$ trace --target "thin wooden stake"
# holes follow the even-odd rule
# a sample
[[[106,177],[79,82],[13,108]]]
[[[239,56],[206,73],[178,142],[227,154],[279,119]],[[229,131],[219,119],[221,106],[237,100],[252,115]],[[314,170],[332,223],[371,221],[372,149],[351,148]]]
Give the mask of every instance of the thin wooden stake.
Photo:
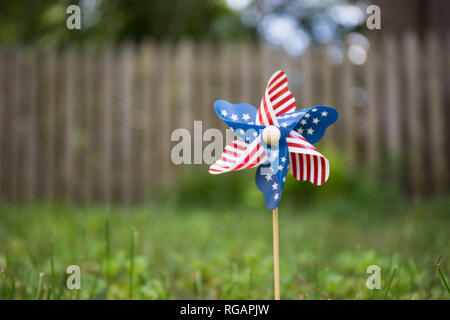
[[[273,241],[274,263],[274,294],[275,300],[280,300],[280,290],[279,269],[279,255],[278,234],[278,208],[276,208],[272,211],[273,213]]]

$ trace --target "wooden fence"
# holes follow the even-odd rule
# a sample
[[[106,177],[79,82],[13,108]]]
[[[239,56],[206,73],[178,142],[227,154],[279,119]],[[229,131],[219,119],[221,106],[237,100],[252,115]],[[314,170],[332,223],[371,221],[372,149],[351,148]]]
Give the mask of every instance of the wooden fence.
[[[194,120],[202,120],[203,130],[214,127],[225,131],[225,125],[219,121],[213,111],[213,100],[224,98],[233,102],[248,102],[258,106],[268,78],[277,69],[287,70],[290,87],[296,97],[298,107],[322,104],[333,106],[340,111],[340,119],[326,134],[327,139],[341,150],[349,166],[367,170],[371,176],[382,176],[397,181],[413,193],[448,192],[449,137],[450,37],[443,39],[430,35],[421,41],[412,33],[399,38],[384,36],[382,41],[371,39],[367,62],[356,66],[345,55],[341,63],[331,61],[329,47],[309,48],[301,57],[290,57],[282,51],[261,45],[227,43],[222,45],[182,43],[176,46],[147,43],[137,46],[130,45],[42,50],[30,48],[0,48],[0,200],[13,202],[63,199],[73,202],[97,202],[130,204],[142,200],[150,189],[175,182],[181,169],[171,164],[171,131],[181,127],[192,129]]]

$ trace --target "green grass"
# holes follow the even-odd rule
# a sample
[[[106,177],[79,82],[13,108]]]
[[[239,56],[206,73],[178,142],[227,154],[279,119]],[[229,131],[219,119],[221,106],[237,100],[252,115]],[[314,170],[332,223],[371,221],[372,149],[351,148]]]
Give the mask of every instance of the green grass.
[[[272,219],[270,211],[261,207],[253,208],[243,205],[228,207],[205,208],[173,204],[127,209],[52,207],[41,205],[0,207],[0,294],[2,299],[257,299],[271,299],[273,295],[272,271]],[[428,202],[409,204],[404,201],[365,204],[341,196],[321,202],[294,206],[282,204],[279,209],[281,296],[284,299],[324,299],[312,286],[335,299],[392,299],[423,299],[427,298],[437,256],[442,255],[439,272],[448,277],[450,273],[450,221],[448,197]],[[373,264],[380,265],[382,289],[373,291],[366,288],[366,267]],[[71,263],[81,267],[81,290],[68,290],[65,285],[67,277],[65,270]],[[431,299],[449,299],[450,295],[441,281],[435,281],[431,293]],[[299,281],[299,276],[311,285]]]

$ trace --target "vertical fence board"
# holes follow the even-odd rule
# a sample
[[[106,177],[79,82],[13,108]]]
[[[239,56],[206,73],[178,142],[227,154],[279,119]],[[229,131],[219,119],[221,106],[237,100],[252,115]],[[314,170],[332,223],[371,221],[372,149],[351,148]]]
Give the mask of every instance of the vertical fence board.
[[[333,84],[332,80],[333,76],[333,71],[332,67],[327,50],[327,46],[323,46],[321,50],[321,66],[320,70],[321,76],[321,80],[322,96],[320,100],[323,101],[323,104],[333,107],[336,103],[333,100]],[[333,125],[328,128],[326,133],[330,143],[336,143],[335,130],[335,126]]]
[[[46,54],[43,73],[44,75],[44,80],[43,84],[45,87],[45,93],[43,99],[43,108],[45,108],[45,114],[44,118],[45,124],[45,178],[45,197],[48,202],[53,202],[55,197],[56,171],[56,162],[55,158],[56,154],[55,150],[56,144],[55,138],[56,134],[56,88],[57,84],[56,79],[56,61],[57,59],[56,52],[53,50]]]
[[[170,168],[171,168],[170,148],[171,124],[172,115],[171,108],[171,65],[173,61],[171,48],[168,44],[164,44],[161,51],[162,55],[162,67],[160,76],[161,78],[160,105],[155,107],[162,112],[160,131],[162,147],[162,162],[161,166],[162,170],[162,180],[161,184],[166,185],[170,185],[172,176]]]
[[[343,109],[343,114],[342,119],[344,131],[344,137],[345,155],[351,165],[356,165],[356,134],[355,117],[354,94],[354,86],[353,67],[346,54],[345,56],[342,68],[342,79]]]
[[[384,120],[386,121],[387,143],[388,150],[391,156],[395,156],[399,153],[401,145],[400,132],[400,112],[399,108],[400,104],[399,97],[399,88],[398,65],[397,56],[398,58],[398,49],[396,44],[396,40],[392,35],[388,35],[385,39],[384,47],[385,51],[385,71],[386,79],[385,83],[386,87],[386,116]]]
[[[24,188],[26,200],[30,202],[30,201],[34,200],[35,195],[36,177],[36,166],[37,160],[36,155],[37,133],[36,128],[37,106],[37,59],[35,52],[31,51],[27,53],[25,73],[26,72],[27,75],[24,95],[26,100],[26,112],[27,116],[26,137],[25,167],[24,178]]]
[[[7,175],[3,173],[5,166],[4,160],[3,158],[5,154],[5,145],[4,138],[5,122],[6,124],[5,118],[6,112],[5,114],[6,96],[6,89],[5,85],[6,73],[6,63],[5,58],[6,58],[4,49],[0,47],[0,169],[0,186],[0,201],[2,201],[4,196],[5,196],[4,191],[4,182],[5,184],[4,177]]]
[[[378,168],[380,152],[378,123],[379,107],[379,103],[378,96],[379,92],[378,81],[378,68],[379,64],[378,57],[378,47],[376,47],[375,43],[371,43],[368,59],[365,66],[364,73],[367,96],[366,115],[366,133],[365,137],[367,141],[366,146],[366,161],[369,172],[374,176],[374,175]]]
[[[120,150],[121,158],[121,200],[124,205],[129,205],[131,201],[132,185],[132,143],[132,118],[133,96],[133,76],[134,72],[133,61],[133,49],[130,45],[126,45],[121,49],[120,74],[120,93],[119,108],[121,128]]]
[[[22,122],[20,117],[21,107],[21,88],[23,80],[22,70],[23,52],[17,51],[13,58],[13,85],[12,94],[13,94],[11,107],[12,109],[11,115],[12,115],[11,119],[13,124],[11,133],[12,137],[11,139],[12,143],[11,150],[12,161],[11,196],[11,200],[15,203],[18,199],[19,177],[19,172],[20,168],[19,163],[19,156],[20,135]]]
[[[74,142],[75,112],[75,87],[77,74],[76,69],[76,53],[74,48],[67,48],[64,54],[64,80],[65,84],[63,101],[65,110],[64,111],[64,122],[65,126],[64,139],[64,158],[63,179],[65,194],[65,198],[69,203],[73,201],[74,183]]]
[[[418,39],[415,34],[410,33],[405,36],[404,40],[406,89],[406,103],[408,107],[408,113],[407,122],[409,146],[409,175],[411,182],[413,192],[418,193],[424,190],[424,172],[423,151],[424,153],[423,143],[424,127],[422,121],[422,97],[420,75],[420,56]]]
[[[151,186],[152,178],[152,167],[155,165],[152,159],[152,143],[153,145],[152,136],[152,113],[151,111],[153,103],[153,98],[154,89],[152,85],[152,80],[153,70],[155,62],[153,58],[153,46],[149,43],[145,43],[141,48],[140,52],[141,68],[142,76],[140,82],[142,92],[141,96],[142,120],[142,133],[143,139],[141,172],[142,170],[142,181],[141,185],[144,192],[148,192]]]
[[[102,113],[101,115],[102,121],[102,132],[101,143],[102,147],[101,160],[101,182],[102,195],[104,203],[109,204],[112,199],[112,140],[113,98],[113,85],[112,81],[113,75],[113,48],[108,46],[104,50],[102,54],[102,73],[101,77],[102,81],[101,91],[102,91],[100,96]]]
[[[299,106],[300,108],[312,106],[313,100],[313,80],[312,82],[313,77],[312,72],[313,68],[312,53],[309,47],[304,51],[300,59],[301,81],[301,87],[299,100],[300,104]]]
[[[212,83],[211,66],[211,60],[212,55],[211,44],[207,43],[203,43],[200,49],[200,53],[201,61],[198,59],[194,60],[197,62],[199,71],[198,75],[199,77],[198,82],[200,85],[200,95],[201,113],[198,118],[204,119],[204,127],[208,128],[212,126],[214,114],[213,103],[213,97],[211,93],[212,89],[211,87]]]
[[[93,190],[92,185],[92,181],[94,172],[92,170],[93,163],[92,158],[94,154],[93,144],[94,140],[93,130],[94,116],[94,91],[95,75],[94,52],[88,47],[84,52],[83,88],[84,94],[83,106],[84,110],[84,136],[83,143],[84,141],[83,185],[83,196],[85,203],[90,204]]]
[[[240,94],[239,101],[242,102],[250,103],[251,95],[251,65],[252,61],[250,54],[250,44],[241,44],[240,49],[240,80],[241,84],[240,88],[241,90]]]
[[[430,126],[431,152],[431,160],[434,190],[443,191],[446,186],[447,180],[447,175],[445,155],[445,143],[444,120],[445,118],[443,106],[442,89],[442,81],[441,72],[443,64],[441,55],[442,49],[439,44],[439,40],[435,34],[428,34],[426,43],[427,47],[428,81],[428,103],[430,110],[429,116]]]

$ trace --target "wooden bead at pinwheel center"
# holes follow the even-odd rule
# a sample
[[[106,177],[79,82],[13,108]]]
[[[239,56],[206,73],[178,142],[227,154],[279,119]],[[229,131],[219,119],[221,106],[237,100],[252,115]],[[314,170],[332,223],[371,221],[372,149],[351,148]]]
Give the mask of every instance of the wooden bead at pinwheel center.
[[[265,128],[262,133],[262,138],[268,145],[275,146],[277,145],[280,139],[281,135],[280,131],[277,127],[273,126],[269,126]]]

